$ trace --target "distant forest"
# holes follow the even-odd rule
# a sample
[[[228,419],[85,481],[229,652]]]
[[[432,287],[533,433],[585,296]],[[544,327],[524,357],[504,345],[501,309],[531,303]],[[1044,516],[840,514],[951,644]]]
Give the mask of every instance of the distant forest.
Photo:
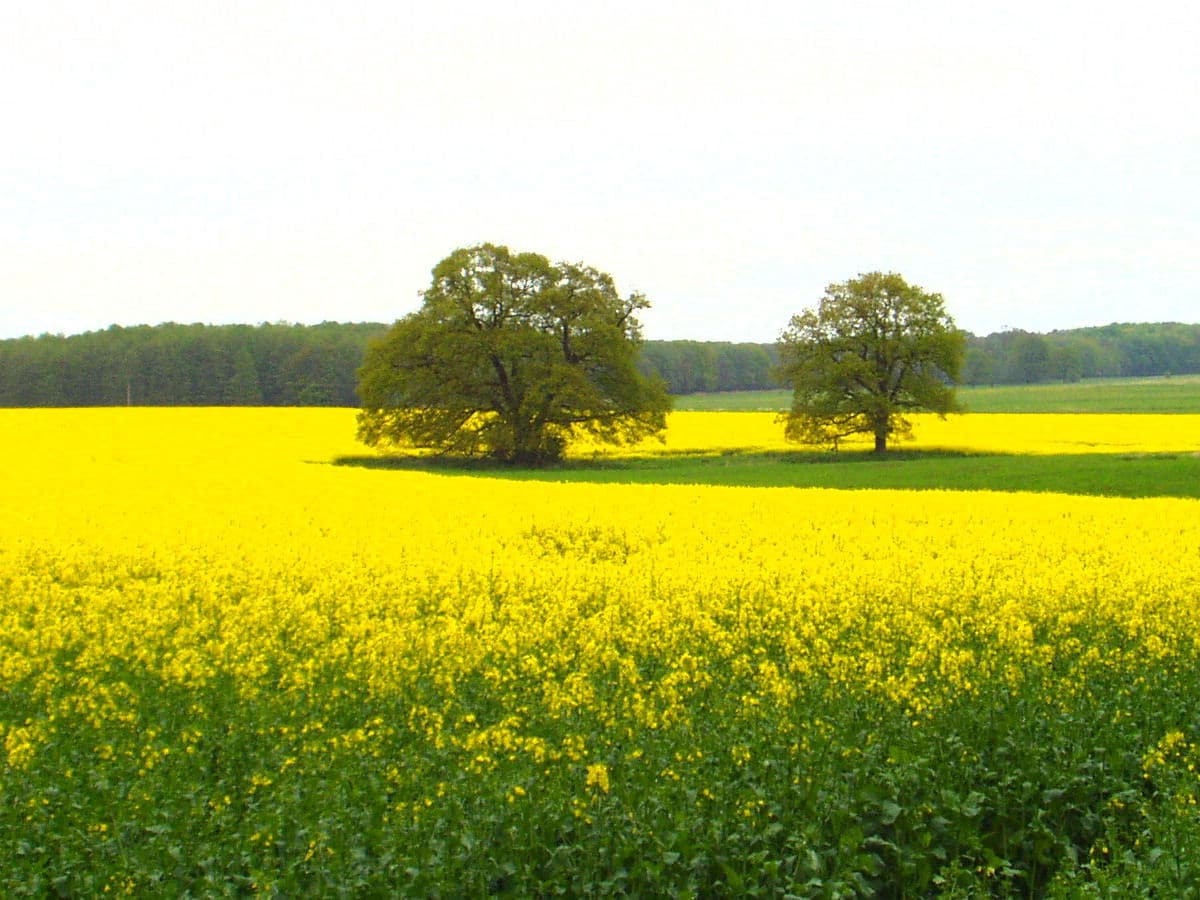
[[[213,326],[172,324],[126,328],[118,326],[74,336],[45,335],[0,341],[0,407],[62,406],[185,405],[357,406],[356,375],[368,339],[383,334],[389,326],[377,323],[301,325],[279,324]],[[962,381],[969,385],[1077,381],[1085,378],[1200,373],[1200,325],[1164,324],[1117,324],[1041,334],[1011,330],[980,337],[969,335]],[[650,340],[643,345],[642,370],[661,375],[673,394],[775,388],[776,347],[772,344]]]

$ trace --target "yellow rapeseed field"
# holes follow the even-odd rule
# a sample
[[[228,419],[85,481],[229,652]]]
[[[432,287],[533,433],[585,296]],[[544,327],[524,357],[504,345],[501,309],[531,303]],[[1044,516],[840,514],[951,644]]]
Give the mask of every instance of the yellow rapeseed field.
[[[1200,452],[1200,416],[1159,414],[998,414],[952,415],[944,419],[930,413],[910,416],[914,426],[913,439],[895,442],[894,446],[905,449],[947,449],[968,451],[1037,454]],[[670,415],[665,440],[648,440],[633,448],[615,449],[575,446],[574,455],[585,456],[597,453],[619,455],[670,452],[718,452],[728,450],[775,450],[796,449],[798,445],[785,442],[777,412],[675,412]],[[869,448],[874,440],[868,435],[842,440],[843,448]]]
[[[877,752],[899,766],[893,730],[942,728],[965,709],[999,709],[1019,695],[1027,716],[1098,716],[1112,727],[1139,716],[1133,767],[1166,765],[1189,723],[1141,709],[1157,675],[1196,660],[1200,623],[1200,503],[1174,499],[1128,500],[1025,494],[819,490],[508,482],[474,475],[332,466],[335,456],[356,453],[352,410],[109,409],[0,412],[0,797],[10,832],[35,835],[26,855],[6,862],[27,887],[39,847],[44,871],[77,858],[66,886],[151,891],[170,885],[202,892],[207,870],[171,862],[188,841],[257,891],[364,859],[389,859],[361,883],[426,891],[450,870],[451,850],[434,851],[447,832],[464,870],[481,865],[466,839],[494,842],[522,822],[568,821],[657,841],[668,867],[687,863],[639,803],[659,792],[706,821],[725,814],[767,830],[780,788],[764,789],[777,770],[787,791],[818,790],[815,773]],[[1200,416],[983,416],[918,421],[917,445],[1017,449],[1030,452],[1178,450],[1200,446]],[[769,413],[675,413],[666,450],[778,447],[780,430]],[[954,765],[982,765],[982,747],[960,745]]]

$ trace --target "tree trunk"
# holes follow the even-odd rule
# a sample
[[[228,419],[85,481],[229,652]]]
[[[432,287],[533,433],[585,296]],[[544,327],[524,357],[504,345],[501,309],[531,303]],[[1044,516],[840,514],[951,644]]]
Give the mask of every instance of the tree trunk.
[[[509,461],[520,466],[540,466],[552,460],[552,454],[548,453],[544,438],[544,427],[514,414],[512,424],[513,442]]]
[[[882,454],[886,452],[887,433],[886,430],[875,430],[875,441],[874,452],[878,454]]]

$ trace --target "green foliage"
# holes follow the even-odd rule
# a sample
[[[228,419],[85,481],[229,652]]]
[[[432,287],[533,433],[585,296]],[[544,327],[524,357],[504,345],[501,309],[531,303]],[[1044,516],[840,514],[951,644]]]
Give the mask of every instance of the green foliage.
[[[934,715],[916,717],[880,698],[810,676],[786,718],[758,713],[746,700],[762,691],[753,667],[718,655],[712,662],[712,686],[690,696],[688,717],[634,734],[619,734],[586,708],[540,720],[538,736],[549,748],[577,738],[606,762],[612,790],[589,787],[585,762],[538,765],[527,754],[509,753],[497,765],[480,767],[449,742],[430,742],[415,710],[445,710],[447,721],[499,722],[512,712],[479,673],[467,673],[453,688],[414,681],[411,696],[383,695],[349,679],[318,703],[305,692],[277,690],[278,672],[264,672],[251,691],[226,679],[187,689],[158,680],[133,661],[103,677],[122,686],[131,727],[114,718],[81,719],[71,737],[43,747],[31,767],[0,769],[0,889],[5,896],[222,895],[603,896],[790,896],[968,897],[1188,896],[1200,874],[1200,819],[1193,765],[1200,724],[1192,712],[1200,695],[1194,651],[1172,664],[1114,668],[1102,659],[1128,645],[1128,635],[1082,623],[1057,647],[1058,665],[1078,679],[1079,691],[1063,697],[1033,670],[1015,685],[975,672],[977,687]],[[40,701],[21,693],[19,682],[4,694],[12,719],[37,715]],[[787,640],[766,630],[759,661],[784,666]],[[864,625],[846,621],[825,636],[833,647],[854,646]],[[1188,752],[1152,756],[1158,738],[1175,731]],[[527,678],[529,706],[543,702],[541,678]],[[963,634],[961,644],[981,650],[993,636]]]
[[[809,309],[793,317],[780,339],[781,372],[793,389],[793,404],[786,418],[787,438],[804,443],[837,446],[840,439],[859,433],[874,434],[876,452],[886,451],[888,437],[909,434],[911,427],[903,414],[928,410],[942,415],[958,410],[953,388],[961,369],[965,339],[946,312],[942,296],[908,285],[898,274],[873,272],[828,287],[816,310]]]
[[[610,276],[587,266],[551,262],[536,253],[511,253],[506,247],[484,244],[455,251],[436,266],[421,309],[398,321],[384,338],[370,345],[360,376],[359,438],[370,446],[402,445],[467,456],[488,455],[511,462],[538,463],[559,458],[567,442],[578,432],[611,444],[633,442],[663,429],[670,399],[660,381],[641,375],[636,366],[641,330],[634,313],[649,306],[640,294],[619,298]]]
[[[979,337],[969,336],[963,377],[964,383],[978,385],[1025,384],[1055,381],[1070,383],[1081,379],[1123,377],[1140,377],[1200,373],[1200,324],[1162,323],[1114,324],[1108,326],[1057,331],[1042,335],[1014,329]]]
[[[384,332],[386,325],[326,323],[312,326],[281,324],[208,326],[169,323],[157,326],[119,327],[68,337],[49,335],[0,342],[0,406],[177,406],[222,405],[237,406],[356,405],[355,376],[368,337]]]
[[[677,395],[701,392],[767,389],[776,386],[775,371],[778,361],[777,348],[771,344],[684,341],[648,341],[643,345],[641,365],[644,372],[659,375],[667,384],[670,392]]]

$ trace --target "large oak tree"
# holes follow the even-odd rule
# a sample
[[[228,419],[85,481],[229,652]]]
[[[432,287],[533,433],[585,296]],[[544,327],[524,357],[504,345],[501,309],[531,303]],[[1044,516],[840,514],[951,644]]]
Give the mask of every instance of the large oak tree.
[[[905,414],[926,410],[943,415],[959,410],[954,391],[965,351],[965,335],[955,327],[941,296],[907,284],[899,274],[874,272],[828,287],[816,309],[807,309],[793,317],[780,338],[780,375],[793,389],[793,406],[785,417],[787,438],[801,442],[837,447],[839,440],[857,434],[873,435],[875,452],[886,452],[889,438],[912,432]]]
[[[369,346],[357,388],[362,404],[358,419],[358,438],[371,446],[399,445],[461,455],[487,455],[516,463],[535,464],[557,459],[573,436],[584,433],[601,442],[629,443],[663,430],[670,400],[661,382],[641,375],[636,366],[642,334],[635,314],[649,305],[641,294],[619,297],[610,276],[582,264],[553,263],[537,253],[511,253],[507,247],[483,244],[456,250],[436,266],[419,310],[397,321],[387,335]]]

